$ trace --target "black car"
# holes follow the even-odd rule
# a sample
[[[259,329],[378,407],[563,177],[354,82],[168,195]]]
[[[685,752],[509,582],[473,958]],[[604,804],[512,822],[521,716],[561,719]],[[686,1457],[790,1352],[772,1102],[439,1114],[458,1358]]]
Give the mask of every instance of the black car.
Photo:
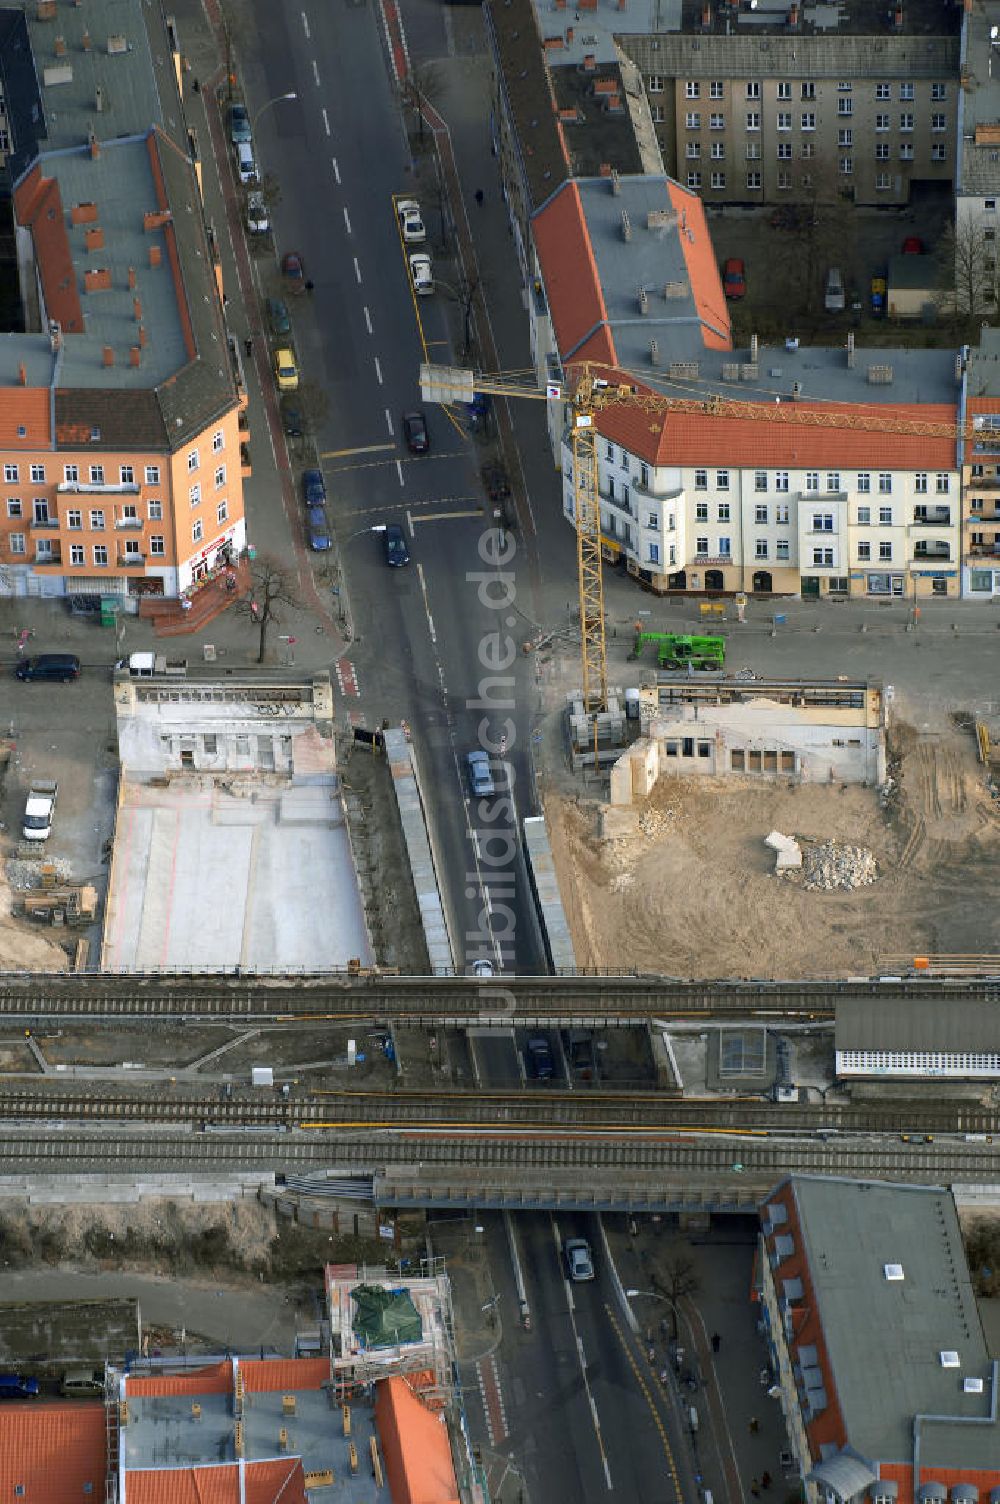
[[[325,507],[327,500],[327,495],[324,478],[321,471],[317,469],[306,469],[302,475],[302,487],[303,499],[307,507]]]
[[[555,1073],[554,1061],[548,1040],[543,1036],[532,1036],[527,1040],[525,1052],[528,1074],[539,1081],[551,1080]]]
[[[396,568],[406,566],[411,560],[402,527],[397,524],[388,524],[386,528],[383,537],[386,561],[389,566]]]
[[[421,411],[412,411],[403,414],[402,422],[405,441],[410,452],[417,454],[423,454],[428,452],[430,447],[429,436],[425,416]]]
[[[301,438],[304,433],[304,421],[302,412],[295,404],[294,399],[287,396],[282,397],[280,407],[283,430],[286,436],[293,438]]]
[[[63,682],[70,682],[80,676],[80,660],[76,655],[61,653],[47,653],[19,660],[15,668],[15,677],[20,681],[52,680]]]
[[[276,337],[285,337],[291,335],[291,321],[286,304],[280,299],[270,298],[267,303],[268,319],[271,331]]]
[[[252,140],[250,118],[246,108],[242,104],[234,103],[229,108],[228,116],[230,139],[234,146],[248,143]]]

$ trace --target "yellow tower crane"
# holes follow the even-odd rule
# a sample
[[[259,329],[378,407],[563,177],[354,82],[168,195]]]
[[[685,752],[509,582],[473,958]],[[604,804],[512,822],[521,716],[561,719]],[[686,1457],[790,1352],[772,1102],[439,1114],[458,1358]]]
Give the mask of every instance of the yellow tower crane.
[[[960,424],[895,418],[828,405],[807,406],[777,397],[755,401],[716,397],[671,397],[651,389],[637,375],[634,383],[607,379],[607,368],[586,360],[570,366],[568,391],[556,382],[540,389],[532,375],[522,378],[515,374],[486,375],[465,369],[425,364],[419,369],[422,400],[444,404],[471,403],[476,394],[564,402],[570,406],[582,653],[582,697],[588,713],[602,711],[607,705],[607,676],[602,567],[596,414],[613,407],[634,408],[659,418],[669,414],[707,416],[787,425],[902,433],[918,436],[963,438],[973,435],[982,420]],[[614,371],[615,378],[629,372]]]

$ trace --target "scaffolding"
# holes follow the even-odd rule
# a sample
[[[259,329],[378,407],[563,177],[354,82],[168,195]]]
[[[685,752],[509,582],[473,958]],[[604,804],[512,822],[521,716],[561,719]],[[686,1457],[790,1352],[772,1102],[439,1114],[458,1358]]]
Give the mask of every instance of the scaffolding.
[[[455,1399],[454,1364],[455,1344],[450,1285],[442,1258],[421,1259],[418,1274],[362,1265],[327,1272],[332,1399],[344,1406],[352,1395],[369,1392],[379,1380],[420,1374],[429,1376],[412,1387],[433,1408],[448,1408]],[[418,1341],[375,1348],[364,1348],[353,1328],[355,1303],[350,1292],[360,1284],[380,1286],[388,1290],[406,1289],[421,1319],[421,1335]]]

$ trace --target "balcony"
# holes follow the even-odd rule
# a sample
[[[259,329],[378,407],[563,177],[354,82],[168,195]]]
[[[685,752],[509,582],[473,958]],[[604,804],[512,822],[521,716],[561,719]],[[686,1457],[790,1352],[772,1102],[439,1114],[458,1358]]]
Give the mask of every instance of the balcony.
[[[117,558],[117,567],[122,568],[140,568],[145,565],[147,556],[145,553],[119,552]]]
[[[33,531],[58,531],[60,525],[58,517],[52,516],[53,517],[37,518],[33,517],[28,520],[28,526]]]
[[[140,491],[140,485],[137,481],[127,482],[98,482],[65,481],[59,482],[56,489],[59,494],[107,494],[138,495]]]
[[[952,521],[952,515],[950,506],[943,506],[939,507],[914,508],[913,525],[918,527],[929,526],[950,526]]]
[[[982,490],[995,490],[1000,489],[1000,474],[992,476],[976,476],[970,477],[969,484],[970,489],[977,491]]]
[[[115,516],[114,526],[116,530],[127,530],[140,531],[143,526],[143,521],[139,517]]]
[[[33,561],[34,567],[38,568],[53,567],[61,567],[63,562],[60,548],[58,545],[52,549],[43,551],[36,551]]]
[[[951,563],[951,553],[950,546],[944,545],[936,547],[932,545],[921,547],[921,543],[916,543],[912,557],[914,562]]]
[[[1000,559],[1000,539],[996,539],[993,543],[974,543],[969,546],[968,554],[969,558]]]

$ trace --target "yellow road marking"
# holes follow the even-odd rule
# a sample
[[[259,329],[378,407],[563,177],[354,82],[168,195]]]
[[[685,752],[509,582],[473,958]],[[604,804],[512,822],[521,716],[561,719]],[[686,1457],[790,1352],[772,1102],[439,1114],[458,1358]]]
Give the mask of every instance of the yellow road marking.
[[[415,524],[430,521],[457,518],[481,518],[483,514],[482,507],[478,509],[447,512],[425,513],[412,519]]]
[[[636,1361],[631,1348],[625,1338],[615,1314],[609,1306],[605,1305],[605,1311],[645,1399],[660,1437],[673,1483],[676,1501],[681,1504],[683,1496],[681,1490],[676,1464],[667,1433],[652,1394]]]
[[[320,458],[329,458],[379,452],[396,449],[395,443],[381,443],[322,452]]]

